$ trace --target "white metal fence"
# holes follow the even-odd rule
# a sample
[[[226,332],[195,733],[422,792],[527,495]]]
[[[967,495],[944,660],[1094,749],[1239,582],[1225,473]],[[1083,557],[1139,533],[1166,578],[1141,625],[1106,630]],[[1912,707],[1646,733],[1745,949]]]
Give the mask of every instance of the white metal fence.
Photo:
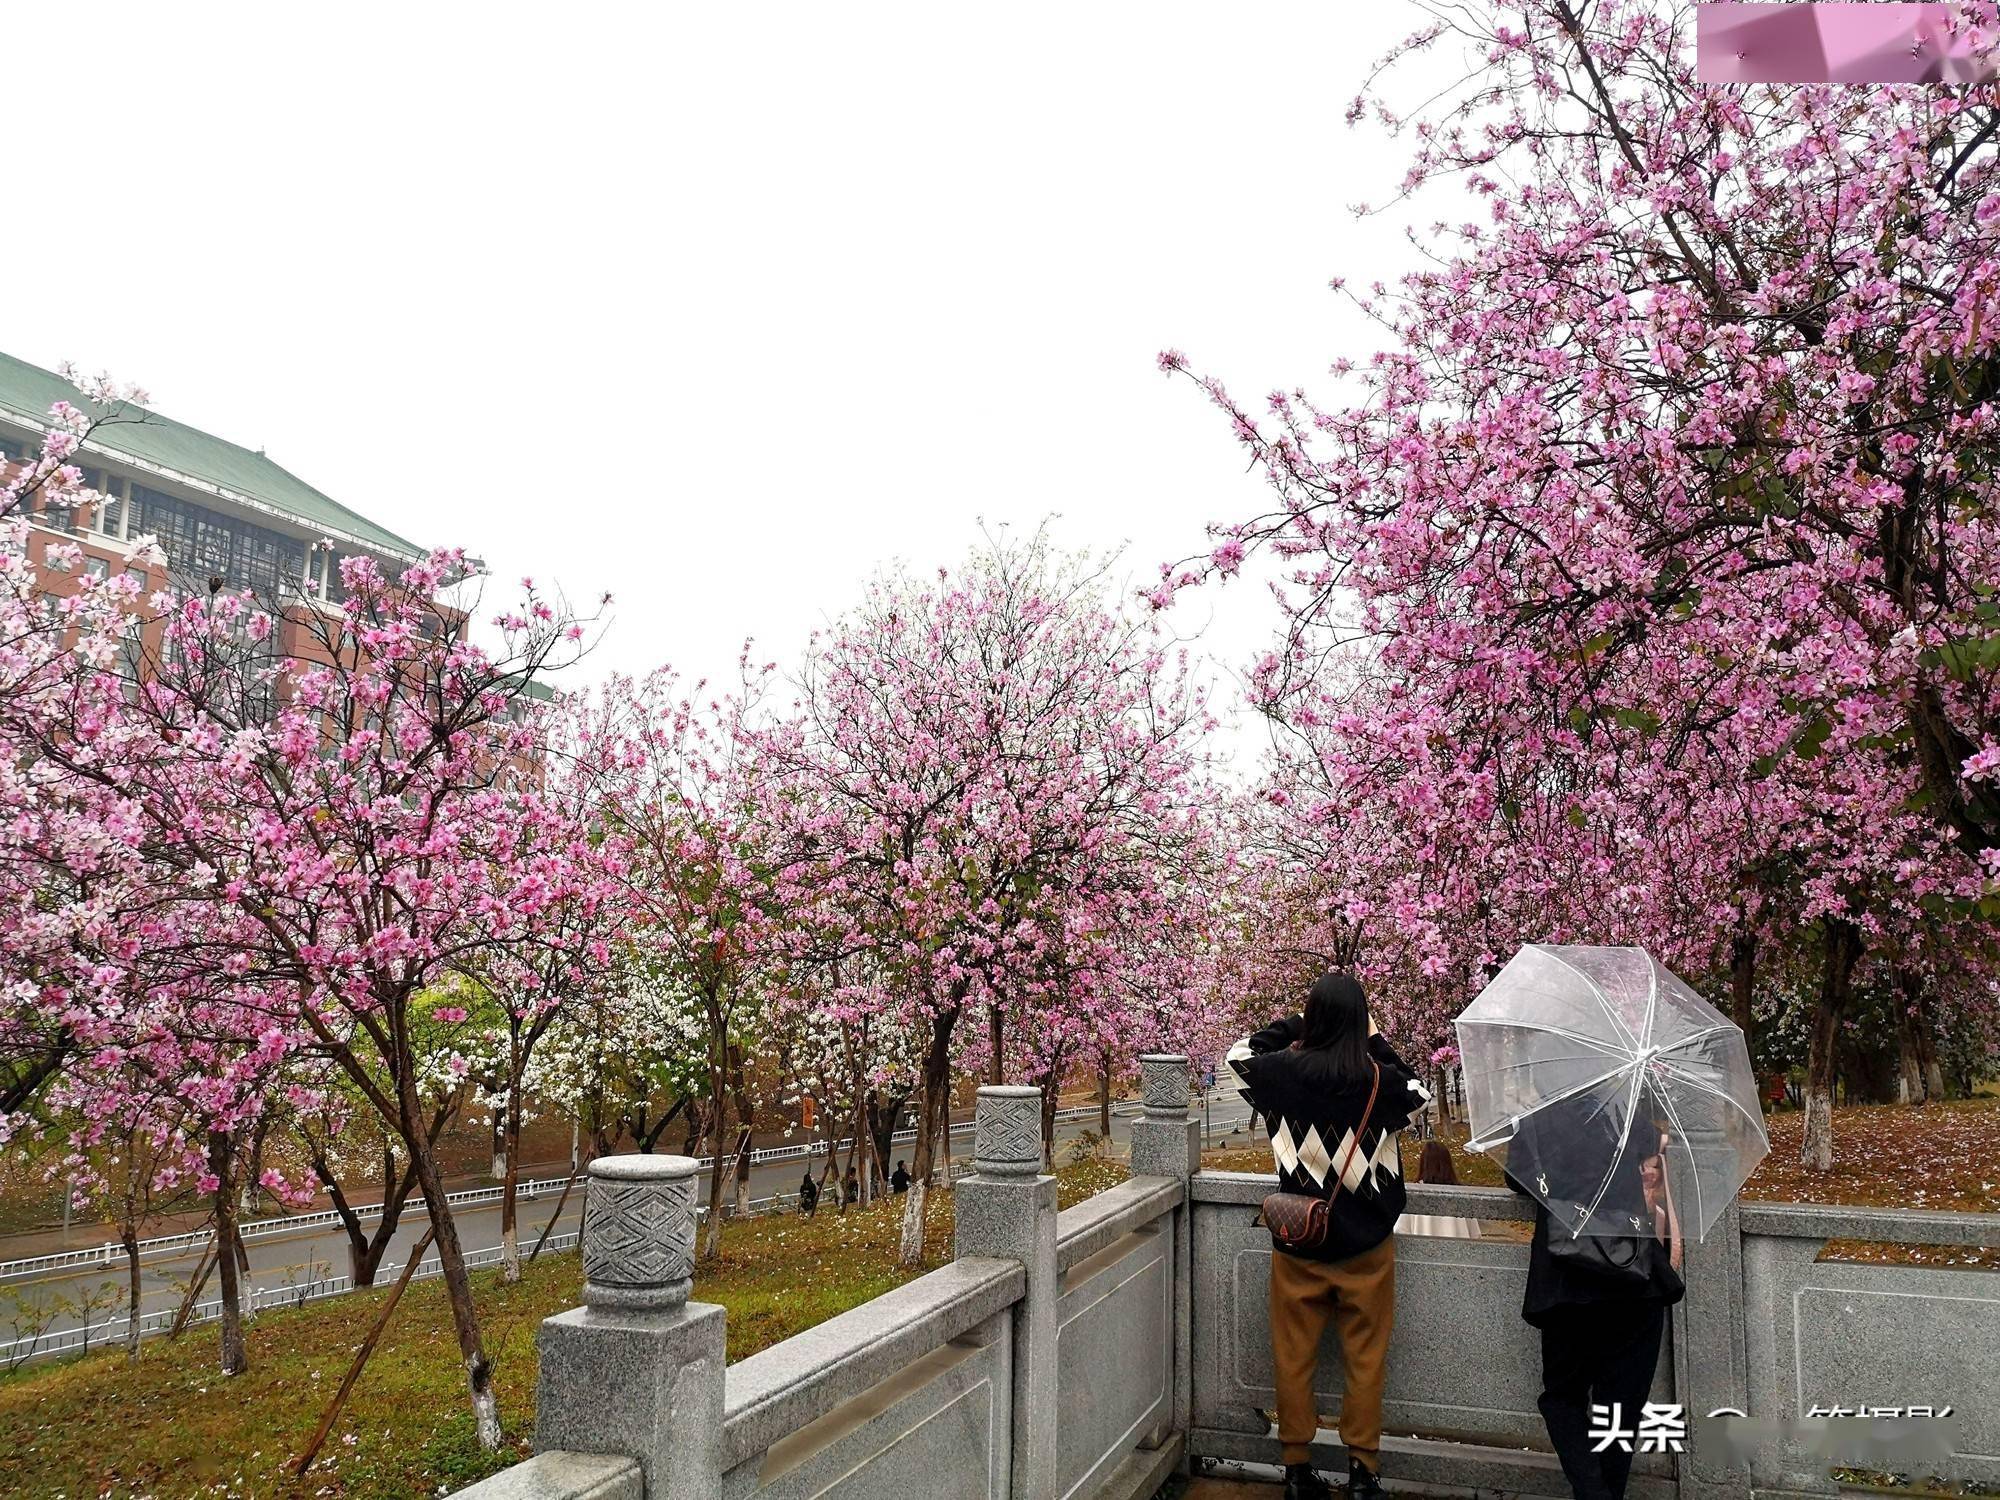
[[[123,1341],[127,1331],[127,1317],[120,1312],[95,1323],[86,1303],[81,1326],[0,1341],[0,1369],[8,1369],[31,1360],[47,1358]],[[247,1315],[271,1308],[298,1306],[354,1291],[350,1274],[328,1272],[306,1280],[249,1288],[243,1302]],[[733,1203],[725,1207],[724,1218],[759,1217],[796,1211],[800,1196],[794,1190],[748,1200],[740,1215]],[[177,1309],[158,1309],[140,1316],[140,1338],[150,1337],[171,1328]],[[469,1270],[500,1264],[502,1247],[495,1246],[465,1253]],[[196,1303],[187,1326],[218,1320],[221,1308],[220,1298]],[[552,1233],[542,1248],[546,1253],[573,1249],[578,1245],[579,1231]],[[392,1283],[404,1264],[400,1262],[378,1266],[374,1289]],[[434,1253],[421,1262],[412,1280],[440,1275],[440,1264]],[[971,1170],[969,1161],[955,1160],[948,1177],[954,1181]],[[549,1179],[536,1184],[541,1190],[560,1189],[564,1179]],[[697,1205],[697,1221],[706,1216],[706,1205]],[[207,1235],[173,1237],[175,1239],[205,1239]]]
[[[121,1313],[98,1323],[0,1342],[0,1368],[10,1368],[27,1361],[124,1341],[128,1331],[128,1317]],[[354,1289],[348,1274],[326,1274],[300,1282],[252,1288],[243,1302],[247,1315],[275,1308],[299,1306],[348,1293]],[[140,1314],[141,1338],[167,1331],[173,1324],[178,1309],[166,1308]],[[188,1326],[220,1320],[222,1303],[219,1298],[197,1303],[189,1318]],[[469,1269],[499,1264],[503,1254],[500,1246],[467,1253],[465,1260]],[[545,1252],[558,1252],[577,1248],[578,1232],[553,1233],[543,1247]],[[420,1262],[411,1279],[424,1279],[442,1274],[440,1259],[433,1253]],[[378,1271],[377,1287],[392,1283],[401,1272],[404,1263],[384,1264]]]

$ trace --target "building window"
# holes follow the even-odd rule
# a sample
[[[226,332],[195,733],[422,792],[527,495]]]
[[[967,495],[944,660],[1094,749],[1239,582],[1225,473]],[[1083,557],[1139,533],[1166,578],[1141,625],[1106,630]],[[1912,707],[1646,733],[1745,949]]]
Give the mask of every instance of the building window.
[[[94,556],[86,556],[83,561],[84,572],[89,577],[102,580],[108,577],[110,569],[108,561],[100,557]]]
[[[205,593],[214,579],[224,588],[251,590],[261,601],[273,604],[296,590],[296,581],[304,574],[306,552],[304,542],[247,521],[229,517],[198,504],[167,495],[135,482],[130,487],[131,500],[138,510],[138,529],[154,533],[167,556],[169,568],[190,588]]]

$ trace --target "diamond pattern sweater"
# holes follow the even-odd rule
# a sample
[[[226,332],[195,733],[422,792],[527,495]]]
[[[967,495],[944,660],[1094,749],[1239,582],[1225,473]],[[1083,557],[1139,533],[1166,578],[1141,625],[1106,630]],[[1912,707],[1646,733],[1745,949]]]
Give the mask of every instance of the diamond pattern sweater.
[[[1398,1133],[1428,1096],[1411,1070],[1380,1035],[1369,1038],[1369,1053],[1381,1070],[1380,1089],[1364,1121],[1373,1075],[1354,1080],[1336,1075],[1328,1052],[1295,1045],[1302,1033],[1302,1019],[1291,1016],[1239,1040],[1225,1058],[1241,1094],[1264,1115],[1281,1191],[1334,1199],[1326,1245],[1315,1250],[1287,1252],[1323,1261],[1339,1261],[1370,1250],[1391,1234],[1405,1204]]]

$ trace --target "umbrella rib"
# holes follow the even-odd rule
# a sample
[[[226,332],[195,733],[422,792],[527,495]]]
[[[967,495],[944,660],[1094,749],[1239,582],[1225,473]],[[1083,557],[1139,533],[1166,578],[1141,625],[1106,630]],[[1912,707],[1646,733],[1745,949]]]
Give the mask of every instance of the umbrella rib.
[[[1706,1224],[1702,1203],[1701,1174],[1693,1154],[1692,1143],[1673,1100],[1665,1091],[1659,1091],[1659,1097],[1669,1116],[1689,1158],[1689,1168],[1695,1191],[1698,1232],[1697,1236],[1698,1242],[1705,1238]],[[1662,1152],[1663,1181],[1667,1163],[1666,1154]]]
[[[1621,1131],[1621,1137],[1596,1195],[1571,1238],[1580,1238],[1582,1224],[1587,1224],[1595,1216],[1623,1158],[1625,1141],[1629,1138],[1631,1122],[1636,1109],[1636,1100],[1640,1082],[1640,1063],[1636,1060],[1627,1068],[1618,1071],[1631,1071],[1631,1083],[1628,1093],[1628,1113]]]
[[[1561,1037],[1595,1049],[1603,1056],[1630,1058],[1632,1049],[1591,1037],[1557,1025],[1509,1017],[1478,1018],[1460,1016],[1453,1024],[1460,1025],[1508,1026]]]
[[[1481,1073],[1495,1073],[1533,1067],[1543,1067],[1563,1062],[1589,1060],[1607,1055],[1600,1053],[1585,1053],[1536,1058],[1480,1069]]]
[[[1537,1102],[1532,1109],[1509,1117],[1509,1125],[1517,1125],[1525,1117],[1542,1111],[1575,1095],[1615,1077],[1631,1068],[1636,1067],[1636,1063],[1629,1062],[1579,1083]],[[1477,1142],[1468,1141],[1468,1145],[1474,1149],[1481,1149]]]
[[[1760,1115],[1753,1115],[1734,1095],[1688,1073],[1674,1062],[1663,1057],[1658,1060],[1672,1073],[1676,1080],[1729,1103],[1754,1124],[1768,1151],[1769,1148],[1768,1131]]]
[[[1712,1036],[1726,1033],[1740,1029],[1732,1022],[1724,1022],[1697,1031],[1664,1046],[1659,1050],[1663,1053],[1681,1050]]]
[[[1595,981],[1556,954],[1552,948],[1544,947],[1542,951],[1582,980],[1597,999],[1606,1017],[1624,1038],[1629,1047],[1636,1051],[1639,1044],[1614,1011],[1608,999]]]

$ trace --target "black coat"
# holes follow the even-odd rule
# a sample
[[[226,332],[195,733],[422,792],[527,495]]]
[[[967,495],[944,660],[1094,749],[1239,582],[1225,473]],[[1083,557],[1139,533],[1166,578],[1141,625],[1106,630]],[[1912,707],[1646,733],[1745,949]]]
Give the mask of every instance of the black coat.
[[[1536,1219],[1522,1310],[1524,1320],[1536,1327],[1546,1326],[1559,1309],[1613,1303],[1678,1303],[1684,1294],[1684,1283],[1663,1252],[1654,1256],[1651,1278],[1641,1287],[1603,1277],[1550,1254],[1551,1214],[1537,1198]],[[1569,1153],[1601,1163],[1614,1142],[1607,1127],[1594,1127],[1579,1110],[1576,1118],[1557,1122],[1546,1116],[1531,1116],[1521,1122],[1509,1147],[1506,1183],[1517,1192],[1533,1197],[1517,1177],[1546,1169],[1561,1172]],[[1638,1165],[1657,1151],[1658,1130],[1643,1112],[1635,1112],[1619,1150],[1620,1160],[1607,1193],[1607,1207],[1631,1212],[1650,1224]]]
[[[1313,1250],[1273,1247],[1309,1259],[1336,1262],[1366,1252],[1390,1236],[1406,1202],[1397,1133],[1427,1097],[1410,1069],[1380,1035],[1369,1038],[1369,1054],[1380,1070],[1380,1085],[1369,1108],[1373,1073],[1354,1079],[1337,1075],[1329,1051],[1294,1046],[1304,1031],[1301,1017],[1289,1017],[1261,1029],[1231,1051],[1229,1064],[1254,1107],[1265,1116],[1281,1191],[1334,1199],[1326,1243]]]

